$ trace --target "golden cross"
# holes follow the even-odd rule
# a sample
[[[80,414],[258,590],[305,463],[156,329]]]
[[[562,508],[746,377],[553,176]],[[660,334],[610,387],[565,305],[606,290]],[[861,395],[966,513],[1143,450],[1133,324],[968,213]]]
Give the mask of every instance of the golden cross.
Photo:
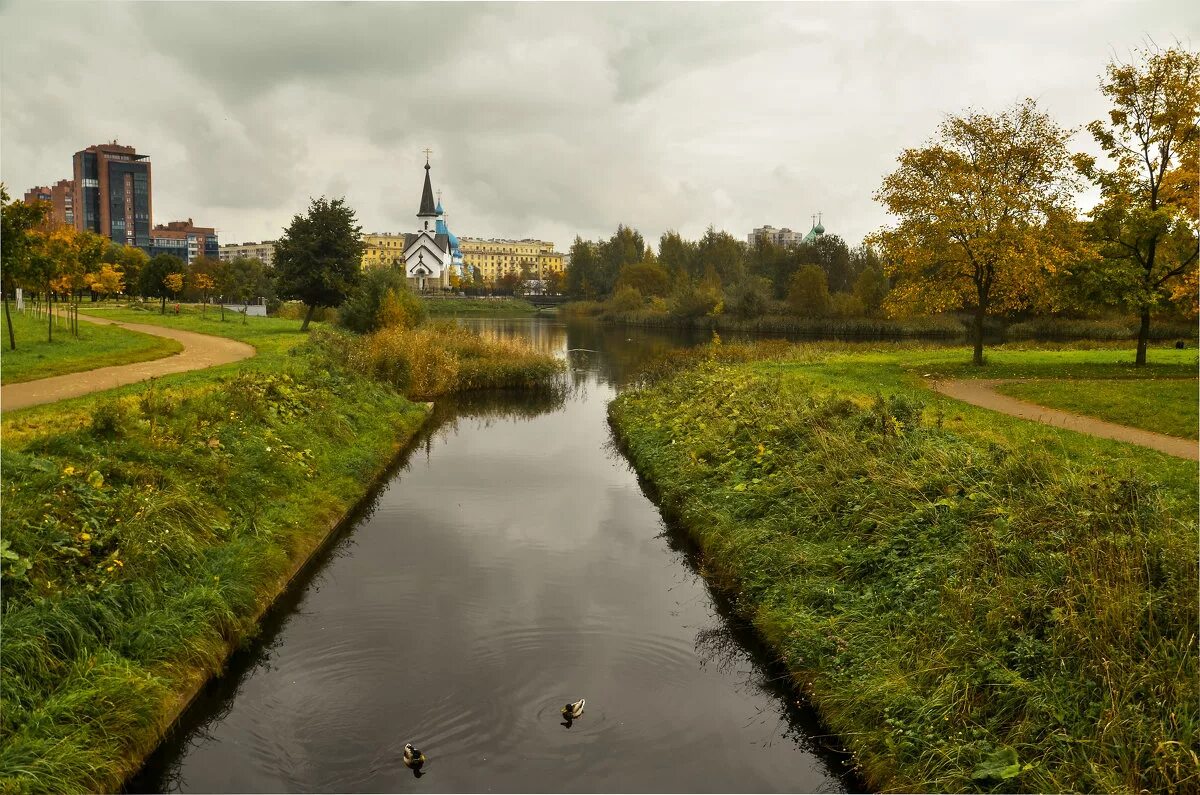
[[[426,148],[422,151],[426,154],[426,159],[428,165],[430,156],[432,154],[432,150],[430,148]]]

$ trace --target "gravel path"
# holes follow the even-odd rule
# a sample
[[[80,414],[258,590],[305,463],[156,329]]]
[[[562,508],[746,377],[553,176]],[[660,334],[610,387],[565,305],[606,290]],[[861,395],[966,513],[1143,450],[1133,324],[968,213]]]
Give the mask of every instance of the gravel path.
[[[155,360],[107,367],[20,383],[0,386],[0,411],[14,410],[96,392],[169,374],[190,371],[233,362],[254,356],[256,350],[248,344],[225,338],[154,325],[121,322],[80,314],[80,320],[103,325],[114,325],[134,331],[177,340],[184,346],[181,352]]]
[[[994,389],[997,385],[1023,379],[968,379],[930,382],[930,386],[937,392],[971,404],[1017,417],[1096,436],[1143,446],[1177,457],[1200,461],[1200,445],[1195,441],[1170,436],[1045,407],[1001,394]]]

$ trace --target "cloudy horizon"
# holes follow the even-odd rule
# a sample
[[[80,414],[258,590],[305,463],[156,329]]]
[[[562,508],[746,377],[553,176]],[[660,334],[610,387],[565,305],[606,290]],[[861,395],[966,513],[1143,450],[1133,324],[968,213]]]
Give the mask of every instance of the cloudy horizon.
[[[974,108],[994,113],[1031,96],[1063,126],[1078,127],[1107,112],[1096,82],[1108,60],[1152,39],[1162,44],[1200,40],[1200,9],[1189,3],[751,4],[66,3],[0,3],[0,176],[11,196],[70,176],[71,155],[87,146],[115,139],[151,156],[155,224],[183,218],[217,228],[223,243],[274,238],[314,195],[345,196],[366,232],[406,232],[414,228],[426,146],[453,231],[461,237],[542,238],[565,250],[575,236],[608,237],[619,223],[634,226],[652,243],[668,228],[696,238],[710,225],[741,238],[761,224],[807,230],[813,213],[852,246],[888,219],[871,197],[903,148],[924,142],[946,115]],[[1096,152],[1084,132],[1072,145]]]

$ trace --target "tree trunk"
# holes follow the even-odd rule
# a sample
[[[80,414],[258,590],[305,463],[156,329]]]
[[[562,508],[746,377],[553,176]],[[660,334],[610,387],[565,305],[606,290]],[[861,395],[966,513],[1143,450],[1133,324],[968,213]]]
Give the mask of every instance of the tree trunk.
[[[48,320],[48,342],[52,342],[53,334],[54,313],[53,296],[51,292],[49,283],[47,283],[47,298]]]
[[[7,322],[10,341],[10,350],[16,350],[15,340],[15,336],[11,317],[7,290],[3,290],[3,298],[5,318]]]
[[[249,304],[247,299],[244,307],[243,318],[243,324],[247,323],[248,312],[248,308]]]
[[[1135,363],[1136,366],[1145,366],[1147,361],[1147,352],[1150,328],[1150,308],[1146,306],[1142,308]]]
[[[303,322],[300,330],[305,331],[307,330],[311,319],[315,311],[316,305],[314,304],[309,305]]]
[[[165,315],[165,303],[166,299],[165,294],[161,296],[161,305],[160,314]]]
[[[974,327],[974,339],[973,364],[980,367],[984,364],[983,351],[984,321],[986,309],[982,301],[975,312]]]

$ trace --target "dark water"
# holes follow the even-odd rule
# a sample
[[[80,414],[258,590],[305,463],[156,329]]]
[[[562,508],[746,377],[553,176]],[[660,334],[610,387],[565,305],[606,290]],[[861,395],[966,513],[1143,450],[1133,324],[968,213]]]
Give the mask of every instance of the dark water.
[[[697,340],[662,332],[567,327],[549,319],[468,321],[490,334],[524,337],[569,359],[571,386],[564,396],[490,395],[440,402],[433,423],[363,513],[270,613],[261,637],[233,659],[228,675],[213,683],[131,785],[133,791],[783,791],[836,792],[859,786],[841,773],[847,764],[786,687],[782,670],[764,658],[754,639],[696,574],[692,552],[683,538],[668,530],[611,440],[604,408],[640,359]],[[402,746],[410,740],[430,757],[419,780],[401,764]],[[561,723],[560,706],[582,696],[588,700],[585,715],[568,728]]]

